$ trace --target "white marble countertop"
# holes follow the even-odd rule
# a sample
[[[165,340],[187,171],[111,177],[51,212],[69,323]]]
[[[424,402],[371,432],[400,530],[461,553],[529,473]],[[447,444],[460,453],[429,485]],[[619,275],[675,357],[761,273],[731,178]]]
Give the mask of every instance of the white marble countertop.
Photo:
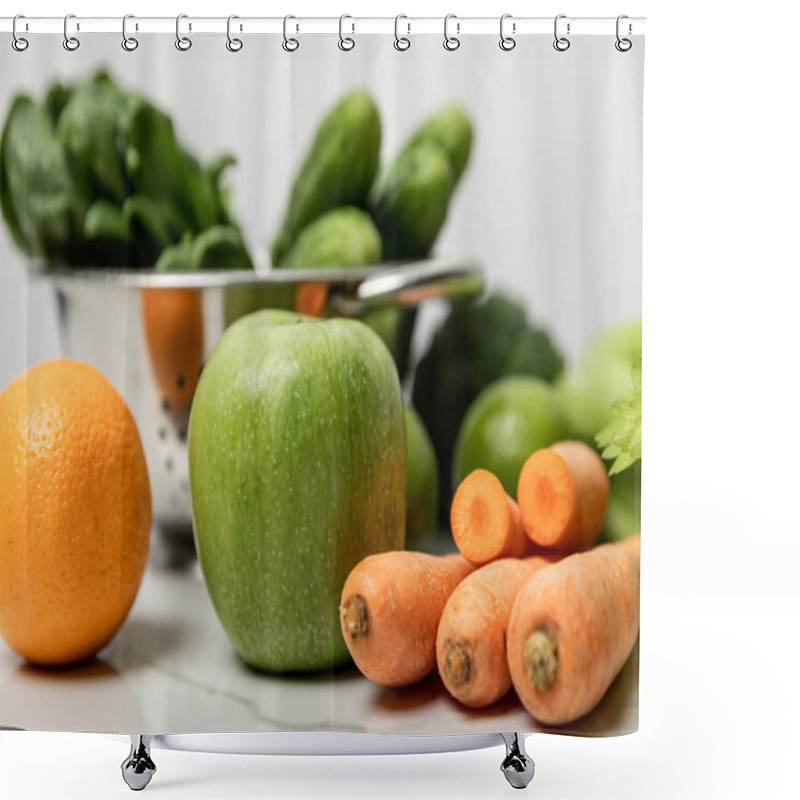
[[[0,646],[0,726],[25,730],[161,734],[275,731],[339,731],[374,734],[435,735],[541,730],[511,692],[502,702],[482,711],[469,710],[452,700],[435,674],[415,686],[390,690],[371,683],[353,667],[311,675],[270,675],[251,670],[236,654],[217,619],[196,563],[183,571],[169,570],[149,564],[137,600],[126,622],[111,644],[90,662],[67,670],[45,670],[27,665],[4,645]],[[631,733],[638,728],[638,646],[597,710],[583,719],[558,731],[586,736]]]

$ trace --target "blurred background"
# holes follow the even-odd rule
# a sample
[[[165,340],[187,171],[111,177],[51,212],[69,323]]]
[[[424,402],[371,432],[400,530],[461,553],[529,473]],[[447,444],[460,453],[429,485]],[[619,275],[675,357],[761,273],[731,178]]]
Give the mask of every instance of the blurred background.
[[[284,212],[291,182],[324,113],[348,90],[362,85],[376,97],[382,118],[382,164],[391,160],[409,133],[437,108],[456,101],[469,110],[475,133],[470,162],[449,206],[448,218],[434,248],[437,255],[475,258],[485,269],[489,285],[524,301],[534,320],[549,330],[569,361],[575,360],[598,331],[641,315],[641,111],[643,46],[635,48],[623,61],[605,37],[577,36],[568,58],[555,51],[548,37],[531,37],[511,53],[501,52],[495,36],[469,36],[457,53],[445,53],[439,36],[416,36],[409,52],[396,52],[387,36],[360,35],[354,51],[340,55],[335,36],[306,36],[296,54],[285,54],[275,37],[252,37],[238,55],[226,52],[224,36],[197,36],[190,51],[177,52],[172,35],[151,35],[135,53],[123,52],[117,35],[85,35],[78,53],[64,52],[61,36],[40,35],[24,57],[4,47],[0,83],[0,113],[4,117],[15,94],[25,92],[40,100],[54,80],[71,81],[87,77],[103,66],[123,88],[140,91],[173,118],[179,140],[204,162],[225,151],[237,158],[225,178],[232,191],[232,209],[258,267],[268,267],[270,245]],[[0,384],[4,386],[28,365],[59,354],[53,291],[46,283],[26,281],[26,265],[4,225],[0,231]],[[420,353],[443,312],[435,302],[423,310],[415,333],[414,352]]]

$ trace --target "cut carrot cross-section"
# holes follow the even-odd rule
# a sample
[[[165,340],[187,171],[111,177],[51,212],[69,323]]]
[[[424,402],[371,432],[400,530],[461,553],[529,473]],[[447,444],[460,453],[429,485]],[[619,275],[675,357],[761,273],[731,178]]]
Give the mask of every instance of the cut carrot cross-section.
[[[566,441],[538,451],[527,459],[520,474],[517,495],[522,523],[527,536],[539,546],[565,552],[574,552],[588,548],[593,544],[603,526],[609,497],[609,479],[603,462],[591,447],[579,441]]]
[[[525,535],[516,502],[507,495],[499,479],[492,472],[478,468],[468,475],[461,483],[454,497],[451,508],[451,526],[455,542],[462,555],[469,561],[478,566],[501,557],[522,557],[532,552],[532,545]]]

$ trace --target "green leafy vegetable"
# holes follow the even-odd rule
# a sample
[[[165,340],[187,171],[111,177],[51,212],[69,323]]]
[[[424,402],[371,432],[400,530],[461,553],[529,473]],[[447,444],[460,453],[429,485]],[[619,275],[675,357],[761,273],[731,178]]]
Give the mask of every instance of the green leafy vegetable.
[[[181,242],[164,249],[155,266],[157,272],[195,271],[202,269],[252,269],[253,266],[238,230],[231,226],[218,225],[210,228],[195,237],[187,233]]]
[[[75,182],[87,197],[106,197],[117,202],[122,202],[129,192],[128,183],[124,169],[123,156],[119,147],[121,122],[125,109],[125,97],[115,84],[104,75],[80,85],[73,90],[60,112],[55,130],[58,141],[64,149]]]
[[[641,459],[641,402],[642,360],[640,354],[634,363],[631,373],[633,387],[630,392],[616,401],[612,407],[611,415],[606,425],[596,436],[597,445],[602,449],[602,457],[607,460],[614,460],[608,474],[614,475],[626,469]]]
[[[222,173],[234,159],[226,154],[203,165],[180,145],[171,118],[140,95],[121,89],[106,72],[71,85],[53,83],[41,103],[23,94],[14,98],[6,118],[0,140],[0,206],[15,242],[26,255],[39,258],[49,265],[88,267],[153,267],[163,251],[188,237],[200,241],[205,231],[222,228],[194,250],[193,267],[222,266],[253,267],[238,230],[229,215],[226,191],[219,186]]]

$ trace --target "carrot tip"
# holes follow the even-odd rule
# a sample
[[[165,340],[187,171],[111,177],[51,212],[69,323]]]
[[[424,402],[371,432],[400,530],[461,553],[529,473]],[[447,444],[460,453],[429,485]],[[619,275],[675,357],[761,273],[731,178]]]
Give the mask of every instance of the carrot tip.
[[[460,643],[448,642],[445,660],[445,671],[448,679],[455,686],[460,686],[470,681],[472,670],[472,661],[469,650],[466,646]]]
[[[368,616],[366,603],[361,596],[355,595],[347,600],[341,610],[342,615],[346,632],[353,637],[364,636],[368,631]]]
[[[530,634],[525,643],[524,656],[529,683],[536,691],[545,691],[551,686],[555,679],[558,669],[558,654],[557,645],[546,630],[539,629]]]

